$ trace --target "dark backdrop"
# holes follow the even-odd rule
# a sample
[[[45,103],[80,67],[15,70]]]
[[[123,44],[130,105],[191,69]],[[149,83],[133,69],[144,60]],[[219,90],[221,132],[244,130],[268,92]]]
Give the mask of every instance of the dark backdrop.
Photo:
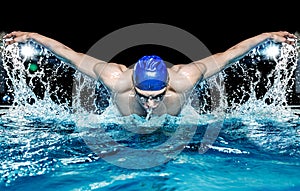
[[[1,4],[2,11],[0,23],[0,30],[9,32],[13,30],[17,30],[38,32],[62,42],[68,46],[80,52],[85,52],[98,40],[109,33],[121,28],[134,24],[152,22],[169,24],[183,29],[191,33],[201,40],[208,47],[212,53],[223,51],[231,46],[244,39],[258,34],[263,32],[283,30],[287,30],[291,32],[300,31],[300,20],[296,5],[289,3],[267,3],[251,1],[238,1],[234,3],[219,1],[205,1],[181,3],[153,1],[132,3],[107,2],[95,1],[92,3],[88,1],[72,2],[62,4],[54,1],[39,1],[39,3],[31,3],[25,0],[23,3],[3,2]]]

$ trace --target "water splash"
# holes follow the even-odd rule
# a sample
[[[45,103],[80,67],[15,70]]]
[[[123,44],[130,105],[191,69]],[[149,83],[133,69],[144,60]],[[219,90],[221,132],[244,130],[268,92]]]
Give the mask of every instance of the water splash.
[[[193,124],[197,122],[200,127],[225,119],[222,137],[225,141],[232,140],[243,140],[247,138],[250,142],[269,151],[275,151],[276,140],[279,140],[278,134],[271,136],[267,133],[275,131],[267,125],[271,122],[279,127],[284,127],[289,120],[294,119],[295,115],[288,108],[287,92],[293,87],[295,79],[293,73],[298,55],[294,47],[286,44],[280,46],[280,55],[271,59],[263,55],[264,48],[275,43],[269,40],[254,49],[231,67],[207,80],[199,83],[195,88],[191,97],[191,104],[197,112],[193,112],[189,106],[181,113],[189,117],[182,120],[178,117],[164,116],[147,120],[134,115],[129,117],[114,117],[115,112],[107,108],[110,104],[110,94],[100,82],[95,81],[70,67],[67,62],[62,60],[34,41],[27,42],[37,49],[38,56],[29,58],[22,55],[20,49],[22,44],[14,44],[4,47],[2,51],[3,66],[8,75],[7,87],[13,94],[12,108],[1,118],[2,125],[0,129],[2,138],[6,141],[1,144],[2,168],[0,172],[2,180],[9,183],[20,177],[33,176],[49,172],[62,165],[86,161],[97,160],[84,145],[79,138],[87,126],[96,127],[100,126],[110,131],[112,137],[118,141],[130,144],[143,136],[133,136],[132,132],[119,131],[118,127],[134,123],[135,126],[156,127],[163,127],[164,133],[157,137],[149,136],[149,140],[137,146],[152,146],[148,142],[159,144],[173,133],[179,124]],[[280,138],[281,152],[299,154],[295,141],[299,137],[291,136],[296,130],[291,129],[288,134],[290,139]],[[62,98],[64,94],[62,87],[58,85],[58,78],[67,79],[66,73],[72,73],[72,101]],[[231,77],[242,78],[245,83],[235,86],[229,83]],[[218,151],[229,150],[238,151],[231,147],[222,145],[211,147]],[[29,63],[34,61],[39,67],[37,71],[31,71]],[[270,68],[267,74],[262,71],[260,66],[265,66]],[[201,136],[193,140],[197,145],[201,140]],[[263,88],[265,92],[258,94],[258,87]],[[232,123],[232,119],[237,119],[238,125]],[[239,150],[249,153],[244,147]],[[26,155],[20,155],[20,151],[24,151]],[[59,149],[64,150],[63,154]]]
[[[58,114],[66,119],[69,112],[90,112],[102,114],[109,104],[110,92],[99,82],[94,80],[75,70],[64,60],[58,57],[46,48],[34,41],[30,40],[24,44],[20,43],[16,43],[2,48],[3,67],[7,71],[8,77],[7,83],[9,91],[13,92],[14,101],[13,102],[14,112],[19,111],[31,115],[38,110],[37,116],[44,116],[58,118]],[[191,105],[201,114],[209,113],[218,114],[228,112],[235,114],[242,113],[246,115],[250,115],[265,108],[269,112],[285,111],[288,104],[287,97],[287,92],[291,91],[295,80],[293,74],[298,56],[295,46],[286,44],[276,43],[269,39],[252,49],[247,55],[246,55],[235,63],[229,68],[205,81],[200,82],[195,88],[190,100]],[[66,73],[73,73],[69,78],[73,78],[72,83],[68,86],[72,86],[72,101],[66,94],[71,92],[64,92],[62,97],[63,87],[57,86],[59,77],[66,79]],[[230,78],[243,78],[247,84],[243,84],[235,86],[228,83]],[[32,47],[35,52],[35,56],[27,56],[21,53],[23,47]],[[36,71],[30,70],[32,62],[40,68]],[[277,50],[280,55],[274,55],[266,54],[267,50],[272,50],[273,54]],[[262,71],[260,68],[265,66],[272,69],[267,73]],[[258,96],[260,89],[266,90]]]
[[[152,108],[148,109],[147,108],[147,113],[146,120],[149,120],[152,114],[153,110]]]
[[[18,43],[6,46],[2,53],[3,66],[6,71],[8,77],[7,82],[8,91],[13,93],[13,100],[9,114],[13,116],[26,116],[49,119],[59,119],[67,118],[68,110],[67,110],[69,103],[67,99],[64,99],[66,92],[62,92],[61,88],[57,82],[60,77],[68,71],[71,71],[71,68],[64,64],[46,49],[40,46],[33,41],[28,41],[26,44]],[[33,47],[37,54],[29,56],[22,54],[22,48],[27,47],[28,46]],[[35,63],[39,68],[37,71],[30,70],[30,64]],[[49,74],[54,75],[49,77]]]
[[[208,116],[208,120],[214,117],[224,122],[219,124],[222,128],[219,136],[214,145],[227,149],[229,143],[231,148],[242,150],[259,155],[263,153],[274,158],[274,154],[279,157],[284,156],[300,157],[298,140],[299,138],[298,127],[299,115],[296,110],[290,107],[288,98],[293,92],[297,78],[294,74],[297,64],[299,47],[297,45],[281,44],[268,39],[253,49],[241,59],[237,61],[230,67],[209,79],[198,84],[194,90],[191,100],[192,105],[198,113],[204,116]],[[277,54],[266,55],[266,48],[271,47]],[[195,136],[200,140],[202,136]],[[225,140],[226,144],[223,143],[220,139]],[[199,147],[194,145],[194,149]],[[221,148],[217,150],[223,152]],[[209,121],[208,125],[213,124]],[[277,50],[273,48],[277,46]]]
[[[288,96],[292,92],[295,85],[295,80],[294,72],[297,66],[298,53],[296,45],[291,45],[284,43],[277,43],[268,39],[253,49],[241,59],[237,61],[230,67],[218,74],[205,81],[199,83],[196,87],[191,98],[191,102],[194,107],[200,114],[207,113],[212,113],[216,115],[224,116],[228,115],[231,117],[254,117],[278,118],[278,115],[287,116],[291,114],[289,107]]]
[[[256,70],[249,86],[249,91],[242,94],[248,95],[248,99],[245,103],[233,104],[232,113],[237,114],[241,114],[244,116],[255,116],[260,118],[263,117],[271,119],[278,119],[279,114],[282,118],[290,116],[292,112],[288,106],[289,104],[287,99],[289,92],[293,91],[295,80],[294,72],[296,68],[297,64],[298,53],[296,50],[295,46],[284,43],[280,46],[279,55],[269,60],[269,64],[273,65],[271,70],[265,74],[259,70]],[[266,62],[262,62],[263,66],[267,64]],[[243,67],[244,65],[239,63],[239,66]],[[257,92],[261,90],[260,96]]]

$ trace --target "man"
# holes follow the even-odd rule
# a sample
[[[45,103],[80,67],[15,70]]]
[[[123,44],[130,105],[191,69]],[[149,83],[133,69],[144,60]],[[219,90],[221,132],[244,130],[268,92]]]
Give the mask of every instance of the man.
[[[243,41],[230,48],[223,52],[212,55],[203,59],[186,64],[178,64],[168,68],[160,57],[156,56],[145,56],[139,59],[132,70],[124,65],[115,63],[108,63],[85,54],[77,52],[57,41],[37,33],[14,31],[4,36],[8,45],[17,42],[24,42],[29,39],[33,39],[50,50],[56,55],[65,59],[75,66],[78,70],[97,80],[101,80],[106,87],[112,92],[114,102],[120,113],[125,116],[135,114],[142,116],[156,115],[159,116],[164,114],[175,115],[180,114],[181,110],[186,103],[187,98],[192,89],[199,80],[203,80],[217,73],[227,67],[247,53],[253,48],[268,38],[272,39],[277,42],[283,42],[293,44],[296,37],[295,35],[285,31],[263,33]]]

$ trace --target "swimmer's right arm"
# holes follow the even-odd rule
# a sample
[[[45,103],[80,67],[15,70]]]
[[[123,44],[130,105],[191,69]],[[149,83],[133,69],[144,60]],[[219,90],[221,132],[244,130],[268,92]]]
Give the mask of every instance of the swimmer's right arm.
[[[93,78],[101,80],[108,88],[113,89],[115,84],[118,79],[113,78],[112,75],[120,74],[127,69],[125,66],[106,62],[76,51],[58,41],[53,39],[34,32],[13,31],[13,32],[7,34],[2,38],[7,39],[6,42],[7,45],[12,44],[18,42],[25,42],[30,39],[34,40],[47,48],[59,57],[61,57],[71,64],[80,71]]]

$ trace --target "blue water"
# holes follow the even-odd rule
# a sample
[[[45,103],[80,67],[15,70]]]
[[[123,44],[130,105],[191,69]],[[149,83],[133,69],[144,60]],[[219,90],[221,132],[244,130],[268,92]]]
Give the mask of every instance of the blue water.
[[[300,134],[299,119],[295,118],[286,122],[266,121],[260,121],[260,124],[247,125],[241,119],[233,118],[224,120],[219,136],[208,151],[202,154],[198,150],[207,126],[199,126],[192,140],[187,144],[185,149],[168,162],[151,168],[141,169],[132,169],[119,167],[103,159],[89,148],[80,134],[84,131],[77,132],[74,124],[59,122],[40,123],[34,120],[21,123],[2,119],[0,128],[1,134],[1,190],[115,190],[252,190],[300,190],[300,165],[299,161],[300,157],[299,141]],[[110,135],[114,134],[120,140],[125,137],[132,145],[141,148],[144,143],[155,145],[157,140],[166,139],[161,137],[161,132],[157,131],[153,137],[137,136],[128,138],[120,128],[115,124],[115,130],[110,130]],[[141,157],[137,159],[142,163],[146,158]]]
[[[299,110],[287,106],[286,91],[290,91],[291,83],[294,79],[290,74],[295,70],[294,60],[287,55],[287,60],[281,59],[266,66],[272,66],[270,75],[265,78],[253,67],[246,58],[229,69],[235,71],[234,75],[242,71],[241,77],[247,80],[247,86],[236,86],[229,95],[224,92],[219,79],[226,81],[231,76],[225,72],[214,78],[197,86],[192,95],[190,105],[183,110],[182,115],[176,117],[167,115],[147,120],[138,116],[116,117],[113,109],[107,107],[109,100],[97,100],[100,105],[93,105],[95,85],[99,88],[99,84],[78,73],[74,74],[76,88],[73,93],[72,108],[65,101],[59,102],[58,95],[60,88],[49,91],[53,78],[44,80],[48,67],[32,75],[24,66],[22,58],[9,56],[15,49],[7,49],[7,55],[4,60],[4,66],[11,81],[10,87],[14,92],[14,99],[9,109],[1,109],[0,124],[0,191],[55,190],[69,191],[104,190],[137,190],[208,191],[212,190],[231,191],[239,190],[252,191],[285,191],[300,190],[300,151],[299,147],[300,129]],[[53,64],[55,68],[53,76],[58,76],[70,69],[63,64]],[[261,86],[261,81],[265,82],[265,92],[259,96],[256,91],[257,86]],[[41,83],[43,88],[43,96],[37,96],[34,91]],[[108,97],[109,93],[103,89],[99,92]],[[35,78],[39,78],[39,84],[33,83]],[[289,64],[288,69],[282,65],[283,62]],[[12,61],[15,69],[9,68]],[[227,102],[229,97],[233,100]],[[231,98],[235,96],[239,99]]]

